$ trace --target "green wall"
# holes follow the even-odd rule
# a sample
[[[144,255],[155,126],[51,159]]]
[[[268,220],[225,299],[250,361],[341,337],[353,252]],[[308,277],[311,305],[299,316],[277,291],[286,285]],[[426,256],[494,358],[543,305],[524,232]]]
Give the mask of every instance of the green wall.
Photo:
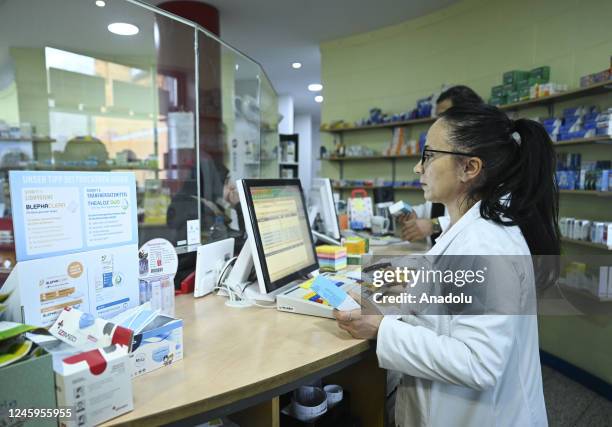
[[[322,124],[342,119],[351,122],[367,116],[369,108],[378,107],[389,114],[411,110],[418,99],[440,90],[442,84],[465,84],[473,88],[486,100],[491,87],[501,83],[502,72],[514,69],[529,69],[542,65],[551,65],[551,81],[568,84],[569,88],[578,88],[580,76],[602,70],[609,66],[612,52],[612,34],[609,23],[612,16],[612,2],[605,0],[578,1],[574,0],[536,1],[466,0],[432,14],[382,29],[326,42],[321,45],[322,75],[325,101],[322,108]],[[612,383],[612,317],[540,317],[540,347]],[[593,219],[611,219],[612,198],[563,195],[561,201],[561,214]],[[390,178],[391,162],[382,160],[359,163],[346,163],[343,176],[347,179],[361,179]],[[391,138],[390,130],[345,133],[344,143],[358,144],[382,151]],[[612,146],[573,146],[560,149],[569,152],[581,152],[584,159],[612,159]],[[555,114],[570,105],[587,105],[612,106],[610,94],[555,105]],[[403,160],[397,163],[397,179],[412,179],[415,160]],[[321,175],[333,178],[340,177],[337,163],[323,162]],[[399,192],[396,197],[415,202],[422,201],[421,192]],[[520,113],[527,117],[546,116],[546,108],[534,108]],[[428,126],[410,127],[409,137],[416,139]],[[322,144],[330,148],[332,144],[332,135],[323,132]],[[585,251],[579,247],[566,247],[565,252]]]
[[[17,94],[17,88],[15,82],[13,82],[3,89],[0,89],[0,119],[6,121],[10,125],[15,125],[19,123],[18,99]]]

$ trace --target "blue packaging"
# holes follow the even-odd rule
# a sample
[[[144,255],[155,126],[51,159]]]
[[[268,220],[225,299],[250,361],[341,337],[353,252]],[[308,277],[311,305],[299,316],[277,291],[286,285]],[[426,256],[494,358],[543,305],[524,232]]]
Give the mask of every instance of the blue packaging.
[[[576,185],[576,175],[577,177],[576,171],[566,170],[556,171],[557,180],[559,189],[566,190],[574,190]]]
[[[572,108],[567,108],[563,110],[563,116],[567,118],[569,117],[576,116],[580,116],[583,111],[582,107],[570,107]]]
[[[604,169],[606,170],[602,170],[601,175],[600,181],[599,181],[597,189],[600,191],[609,191],[610,183],[610,169]]]

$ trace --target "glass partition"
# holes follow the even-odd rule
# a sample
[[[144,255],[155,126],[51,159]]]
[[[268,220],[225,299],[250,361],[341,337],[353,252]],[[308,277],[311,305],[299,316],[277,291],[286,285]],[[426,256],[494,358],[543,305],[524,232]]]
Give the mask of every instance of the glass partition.
[[[187,242],[187,221],[200,220],[203,243],[215,237],[209,232],[216,220],[229,229],[235,199],[231,185],[234,180],[245,177],[276,176],[277,171],[266,164],[276,160],[275,143],[277,100],[276,93],[259,65],[194,24],[135,1],[123,0],[107,1],[105,7],[97,7],[93,1],[73,0],[5,0],[0,3],[0,180],[3,190],[0,194],[0,230],[12,230],[8,178],[9,170],[28,169],[37,170],[132,171],[137,179],[139,236],[141,243],[155,237],[168,238],[180,251],[193,250]],[[108,25],[116,21],[132,24],[137,31],[135,35],[119,35],[109,31]],[[0,245],[1,261],[9,268],[14,262],[11,239]]]
[[[279,152],[279,138],[278,125],[281,120],[279,112],[277,95],[271,83],[264,72],[261,79],[261,90],[260,101],[262,118],[261,123],[261,149],[260,153],[261,167],[261,177],[270,178],[275,178],[279,176],[279,168],[278,164]]]

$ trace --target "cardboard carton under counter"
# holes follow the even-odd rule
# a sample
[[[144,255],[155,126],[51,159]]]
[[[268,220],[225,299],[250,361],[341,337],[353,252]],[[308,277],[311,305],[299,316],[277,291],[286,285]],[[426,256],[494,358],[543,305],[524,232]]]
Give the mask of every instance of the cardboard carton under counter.
[[[38,357],[20,361],[10,365],[0,368],[0,402],[0,425],[5,426],[21,425],[26,426],[57,426],[57,418],[41,418],[31,419],[22,424],[17,420],[9,417],[9,409],[15,409],[56,408],[56,402],[55,385],[52,366],[52,358],[49,353]]]
[[[144,328],[141,332],[134,335],[131,352],[129,356],[132,373],[132,378],[141,375],[171,364],[183,358],[183,320],[162,315],[158,315],[154,320]]]
[[[72,407],[74,411],[73,419],[59,423],[63,427],[96,425],[133,410],[133,403],[132,386],[130,374],[130,366],[127,347],[118,345],[112,345],[107,347],[83,352],[63,358],[55,367],[56,375],[56,386],[58,407]]]

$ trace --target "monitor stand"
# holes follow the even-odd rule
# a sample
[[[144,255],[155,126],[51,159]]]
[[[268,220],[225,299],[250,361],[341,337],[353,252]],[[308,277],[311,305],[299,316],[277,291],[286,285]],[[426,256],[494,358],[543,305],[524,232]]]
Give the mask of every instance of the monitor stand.
[[[326,235],[313,230],[312,229],[312,234],[315,239],[315,240],[319,240],[326,243],[333,245],[340,246],[341,242],[334,239]]]
[[[290,287],[295,286],[295,282],[290,283],[279,288],[270,293],[262,294],[259,290],[258,282],[249,282],[248,279],[251,274],[253,267],[253,259],[250,244],[246,241],[228,277],[225,281],[225,286],[230,290],[228,293],[229,298],[226,302],[227,306],[238,308],[248,307],[254,305],[255,300],[270,304],[275,303],[277,295],[285,291]]]
[[[323,233],[318,232],[314,230],[315,222],[316,217],[319,213],[318,207],[312,205],[309,209],[308,214],[310,225],[311,230],[314,242],[321,241],[328,244],[333,245],[340,246],[341,242],[330,237]]]

